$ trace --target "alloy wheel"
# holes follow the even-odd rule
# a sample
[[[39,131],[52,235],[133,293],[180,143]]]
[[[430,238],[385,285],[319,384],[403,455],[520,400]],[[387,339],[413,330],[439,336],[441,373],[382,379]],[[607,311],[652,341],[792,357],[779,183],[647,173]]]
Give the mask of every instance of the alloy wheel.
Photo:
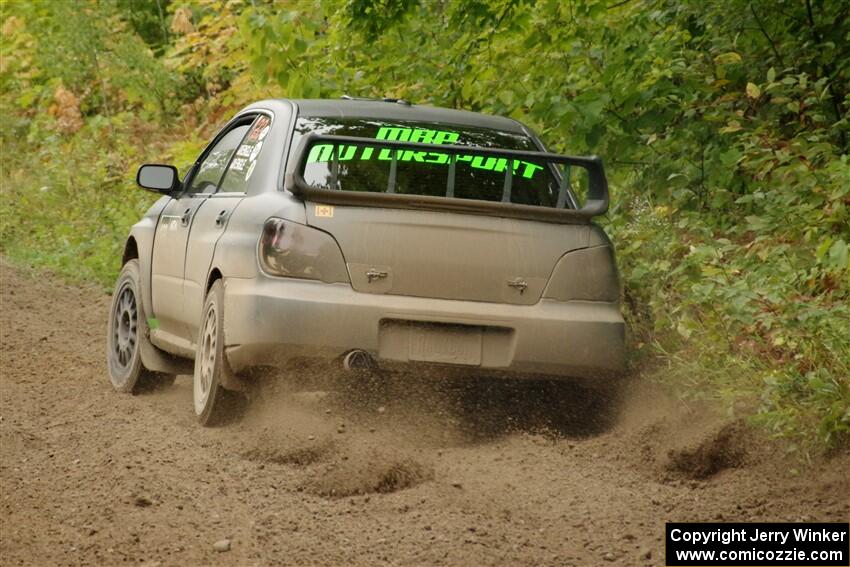
[[[132,363],[134,353],[138,343],[138,309],[135,294],[131,286],[128,282],[120,290],[118,299],[116,302],[111,323],[112,343],[111,355],[116,366],[122,369],[128,368]]]

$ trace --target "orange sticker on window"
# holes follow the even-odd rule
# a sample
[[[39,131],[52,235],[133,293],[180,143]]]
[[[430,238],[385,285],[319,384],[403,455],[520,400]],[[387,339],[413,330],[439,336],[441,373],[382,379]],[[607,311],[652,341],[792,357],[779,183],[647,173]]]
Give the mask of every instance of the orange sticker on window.
[[[334,207],[329,205],[315,205],[315,217],[326,217],[330,218],[334,216]]]

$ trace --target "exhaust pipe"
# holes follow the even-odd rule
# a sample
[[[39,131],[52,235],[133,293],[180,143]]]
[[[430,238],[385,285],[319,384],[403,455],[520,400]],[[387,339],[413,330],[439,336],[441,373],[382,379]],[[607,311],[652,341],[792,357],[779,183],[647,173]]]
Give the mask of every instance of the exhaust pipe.
[[[369,370],[375,368],[376,364],[372,356],[366,351],[359,349],[354,349],[344,355],[342,360],[343,368],[348,371],[355,370]]]

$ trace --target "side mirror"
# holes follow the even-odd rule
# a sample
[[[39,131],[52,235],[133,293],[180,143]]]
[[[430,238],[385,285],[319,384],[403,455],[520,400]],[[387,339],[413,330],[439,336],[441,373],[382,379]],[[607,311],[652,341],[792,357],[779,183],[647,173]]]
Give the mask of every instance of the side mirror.
[[[172,165],[146,164],[140,167],[137,173],[136,182],[143,189],[162,194],[168,194],[179,187],[179,177],[177,169]]]

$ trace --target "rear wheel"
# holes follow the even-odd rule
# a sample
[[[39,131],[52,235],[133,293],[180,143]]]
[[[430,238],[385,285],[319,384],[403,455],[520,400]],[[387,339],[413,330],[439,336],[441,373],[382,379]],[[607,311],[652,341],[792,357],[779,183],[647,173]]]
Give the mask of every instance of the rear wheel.
[[[175,376],[149,371],[142,365],[140,352],[142,341],[148,341],[148,329],[146,317],[141,300],[141,286],[138,260],[134,259],[127,262],[122,269],[117,280],[110,310],[107,339],[107,362],[110,380],[115,389],[122,392],[135,393],[169,385],[174,382]]]
[[[226,390],[222,385],[224,374],[231,372],[224,355],[224,337],[223,286],[220,279],[213,284],[207,295],[203,310],[197,343],[194,372],[193,394],[195,414],[202,425],[211,426],[223,423],[232,419],[244,409],[247,399],[242,393]]]

